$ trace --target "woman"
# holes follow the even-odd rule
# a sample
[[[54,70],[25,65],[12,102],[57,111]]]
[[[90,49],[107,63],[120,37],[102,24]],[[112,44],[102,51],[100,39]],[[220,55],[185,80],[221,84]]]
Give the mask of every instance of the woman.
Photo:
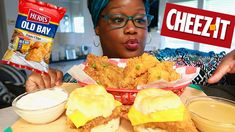
[[[152,16],[148,15],[149,5],[148,0],[135,0],[133,3],[133,0],[88,0],[88,8],[91,14],[93,23],[94,25],[95,33],[99,36],[103,53],[103,55],[107,56],[111,58],[127,58],[139,56],[143,54],[145,46],[145,43],[148,31],[147,28],[150,22],[151,22]],[[63,74],[61,71],[53,69],[49,69],[49,75],[41,75],[36,73],[32,73],[29,77],[26,83],[26,90],[31,91],[40,88],[40,89],[52,87],[56,85],[60,85],[62,81]]]

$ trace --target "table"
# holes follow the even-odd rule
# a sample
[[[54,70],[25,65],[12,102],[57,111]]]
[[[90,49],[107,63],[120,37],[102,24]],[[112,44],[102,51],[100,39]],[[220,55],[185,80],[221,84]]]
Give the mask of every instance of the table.
[[[58,120],[49,124],[50,125],[36,125],[30,124],[19,118],[13,110],[12,107],[7,107],[9,108],[1,109],[0,110],[0,131],[1,131],[10,126],[12,126],[13,130],[17,132],[19,131],[20,132],[23,130],[25,132],[25,128],[29,128],[28,129],[29,132],[35,131],[36,128],[39,132],[40,131],[46,130],[52,127],[59,126],[56,128],[62,132],[65,127],[67,132],[67,129],[64,122],[65,122],[65,116],[60,116],[62,117]],[[185,102],[189,97],[196,96],[206,96],[202,91],[187,87],[183,94],[181,95],[181,99],[185,104]],[[78,87],[78,85],[73,83],[64,83],[61,87],[65,88],[68,92],[71,92],[73,89]],[[24,126],[19,129],[17,127],[19,126]],[[59,124],[61,125],[58,125]],[[33,128],[35,129],[32,129]]]
[[[12,107],[6,107],[8,108],[0,109],[0,131],[1,131],[14,124],[16,120],[20,119],[20,117],[13,111]]]

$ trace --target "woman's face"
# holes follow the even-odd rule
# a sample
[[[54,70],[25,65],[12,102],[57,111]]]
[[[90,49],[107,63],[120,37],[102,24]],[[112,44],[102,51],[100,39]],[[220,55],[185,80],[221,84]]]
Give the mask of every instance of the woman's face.
[[[97,27],[95,29],[96,33],[100,38],[101,44],[103,51],[103,55],[107,56],[111,58],[127,58],[139,56],[144,52],[146,35],[147,35],[147,27],[143,28],[139,28],[135,26],[131,20],[129,20],[125,26],[121,28],[113,28],[104,18],[100,17],[99,20]],[[145,9],[144,5],[143,0],[110,0],[109,4],[108,4],[102,12],[101,15],[112,14],[120,14],[128,16],[134,16],[137,14],[145,14]]]

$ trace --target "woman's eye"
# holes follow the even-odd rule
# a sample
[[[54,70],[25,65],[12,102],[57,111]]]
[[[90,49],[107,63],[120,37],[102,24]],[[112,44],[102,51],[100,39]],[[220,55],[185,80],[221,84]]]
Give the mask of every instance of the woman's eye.
[[[146,22],[146,20],[142,18],[137,18],[139,19],[135,19],[135,23],[136,22],[140,24],[145,24]]]
[[[120,23],[124,22],[124,18],[116,17],[117,18],[113,18],[111,19],[112,23]]]

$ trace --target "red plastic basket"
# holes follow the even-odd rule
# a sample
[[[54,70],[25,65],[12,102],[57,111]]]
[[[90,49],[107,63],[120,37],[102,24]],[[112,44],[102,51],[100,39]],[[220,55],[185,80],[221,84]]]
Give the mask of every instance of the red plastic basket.
[[[136,96],[139,90],[135,89],[124,89],[110,88],[106,88],[107,92],[111,93],[114,97],[115,99],[119,101],[124,105],[132,105],[134,102]],[[166,90],[170,90],[179,96],[183,93],[184,90],[189,84],[190,83],[179,86],[175,87],[161,88],[162,89]]]

